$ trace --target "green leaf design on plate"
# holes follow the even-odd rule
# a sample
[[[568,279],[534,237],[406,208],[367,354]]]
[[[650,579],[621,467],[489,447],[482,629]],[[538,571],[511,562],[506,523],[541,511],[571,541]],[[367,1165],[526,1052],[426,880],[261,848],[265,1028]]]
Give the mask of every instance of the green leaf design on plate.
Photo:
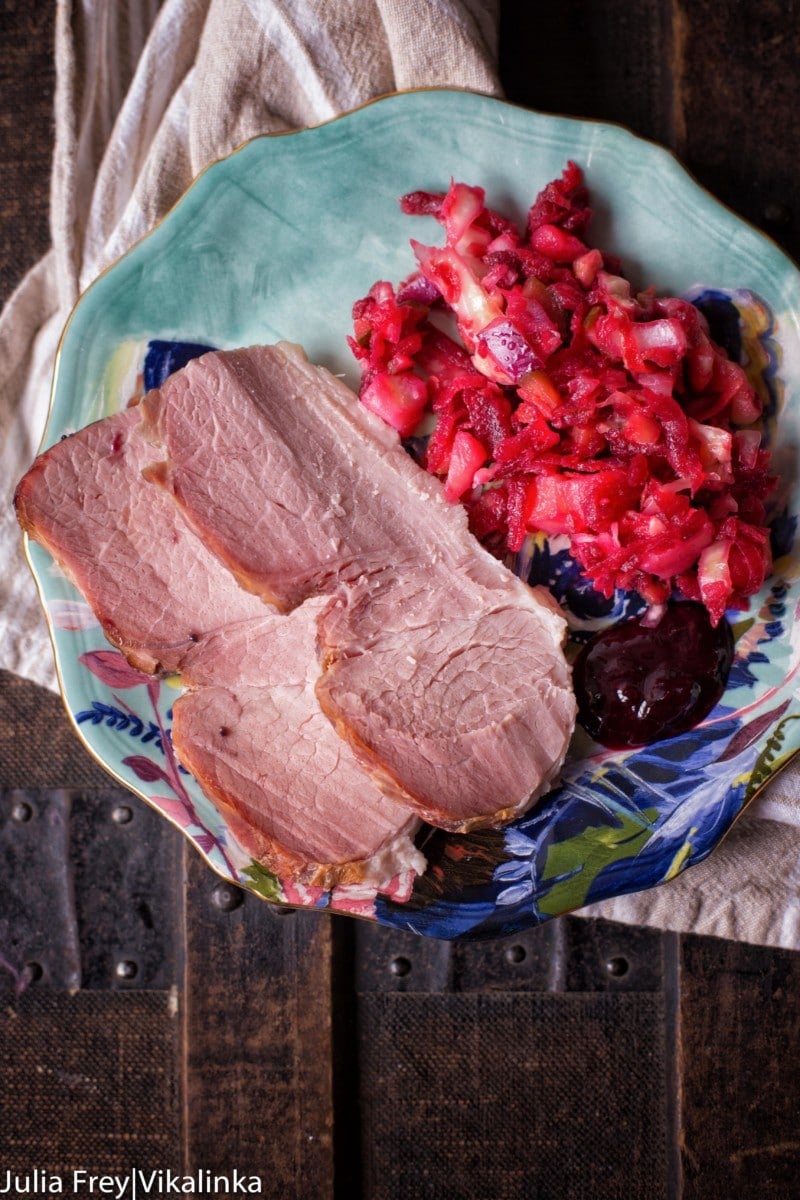
[[[750,799],[775,773],[779,767],[796,753],[794,747],[781,756],[780,752],[783,744],[787,725],[791,722],[800,718],[800,714],[794,713],[783,718],[777,726],[759,755],[753,768],[748,785],[746,795],[746,800]]]
[[[250,888],[268,900],[276,902],[282,900],[282,888],[279,878],[254,861],[244,869],[243,875],[248,879]]]
[[[592,883],[601,870],[612,862],[635,857],[653,834],[653,823],[659,814],[654,807],[636,815],[618,814],[618,825],[589,826],[574,837],[549,847],[543,877],[544,881],[563,876],[538,903],[537,908],[544,914],[554,916],[583,906]],[[582,869],[575,874],[575,863],[583,863]]]

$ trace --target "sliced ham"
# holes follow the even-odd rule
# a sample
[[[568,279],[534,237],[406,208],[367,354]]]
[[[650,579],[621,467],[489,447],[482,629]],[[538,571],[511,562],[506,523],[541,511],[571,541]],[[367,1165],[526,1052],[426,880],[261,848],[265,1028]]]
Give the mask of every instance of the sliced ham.
[[[461,579],[457,587],[427,568],[371,586],[365,582],[341,590],[319,624],[324,668],[316,689],[320,703],[380,784],[435,826],[461,831],[511,820],[554,783],[564,757],[575,714],[568,672],[559,649],[559,618],[514,587],[505,588],[505,572],[494,589]]]
[[[289,346],[206,354],[176,374],[139,406],[66,438],[39,458],[17,490],[17,509],[22,527],[48,548],[96,611],[110,640],[145,671],[180,671],[186,690],[173,706],[175,752],[219,808],[244,848],[282,877],[326,886],[362,880],[381,887],[400,872],[423,870],[424,861],[412,842],[421,818],[451,830],[498,824],[525,810],[556,779],[574,723],[574,700],[562,647],[566,624],[548,594],[529,589],[471,538],[462,509],[445,502],[441,486],[406,455],[395,434],[364,409],[348,388]]]
[[[425,861],[411,841],[420,824],[418,818],[383,795],[321,711],[315,691],[318,668],[315,647],[319,609],[325,600],[310,600],[287,615],[267,615],[259,622],[220,631],[195,647],[184,663],[183,680],[191,688],[176,701],[173,712],[173,742],[177,755],[238,832],[239,840],[277,875],[327,887],[340,883],[367,882],[383,886],[400,871],[424,871]]]
[[[524,811],[552,783],[562,763],[574,723],[575,704],[563,648],[566,624],[547,594],[531,590],[481,548],[469,532],[463,509],[445,502],[440,484],[411,461],[393,432],[363,408],[350,390],[327,372],[311,365],[297,348],[283,345],[205,354],[149,396],[143,406],[143,431],[158,449],[159,462],[150,476],[171,494],[194,529],[249,590],[287,611],[319,593],[331,598],[318,617],[322,672],[316,686],[322,707],[381,788],[432,822],[454,830],[496,824]]]
[[[153,461],[153,449],[138,434],[139,415],[134,407],[94,423],[62,440],[40,455],[17,488],[15,503],[21,527],[48,550],[92,607],[108,638],[134,665],[148,672],[177,670],[187,650],[206,633],[224,625],[263,616],[263,609],[255,597],[243,591],[196,536],[167,497],[143,478],[142,469]]]
[[[415,813],[389,801],[357,763],[351,750],[321,711],[312,687],[319,673],[315,644],[317,611],[313,602],[283,619],[241,587],[186,523],[171,499],[144,478],[141,470],[153,461],[153,449],[138,435],[139,414],[133,408],[95,423],[54,445],[38,458],[17,489],[17,511],[22,527],[51,553],[93,607],[110,641],[143,671],[180,671],[189,691],[175,702],[173,736],[178,757],[225,814],[230,829],[245,850],[284,878],[329,886],[337,882],[369,881],[379,888],[406,870],[424,870],[424,860],[411,841],[420,822]]]
[[[298,347],[286,343],[205,354],[172,376],[142,401],[143,435],[153,442],[158,458],[150,477],[171,494],[206,545],[215,551],[245,587],[286,611],[310,595],[393,565],[398,572],[425,564],[496,581],[497,565],[469,533],[463,508],[446,502],[441,485],[404,453],[396,433],[361,405],[350,389],[327,371],[310,364]]]

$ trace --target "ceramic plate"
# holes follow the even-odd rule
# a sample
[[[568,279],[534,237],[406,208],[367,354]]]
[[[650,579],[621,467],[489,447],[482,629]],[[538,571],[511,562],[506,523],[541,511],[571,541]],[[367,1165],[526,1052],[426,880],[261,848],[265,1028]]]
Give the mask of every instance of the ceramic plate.
[[[83,601],[37,545],[29,545],[30,558],[50,624],[66,706],[88,748],[114,776],[177,824],[219,873],[276,902],[346,911],[440,938],[507,934],[601,899],[662,884],[710,853],[753,794],[800,746],[797,636],[793,633],[800,589],[794,525],[800,504],[793,456],[800,437],[800,276],[780,251],[701,190],[668,153],[616,127],[536,114],[491,99],[455,91],[426,91],[390,96],[318,128],[255,140],[206,171],[158,228],[101,277],[83,296],[66,328],[57,364],[46,444],[120,407],[201,345],[228,347],[285,339],[302,343],[310,358],[357,384],[358,374],[346,343],[352,304],[379,278],[399,281],[413,268],[408,238],[437,242],[442,232],[432,219],[403,217],[397,198],[412,189],[445,190],[451,177],[485,187],[489,204],[521,220],[539,188],[573,159],[584,168],[596,211],[590,241],[619,255],[632,282],[720,305],[733,320],[737,346],[767,400],[768,432],[782,477],[781,514],[774,526],[775,573],[747,611],[733,616],[737,660],[717,709],[693,732],[638,750],[611,753],[576,735],[561,786],[510,828],[465,836],[431,833],[424,846],[430,867],[420,879],[398,878],[385,895],[347,886],[330,893],[287,885],[243,855],[214,807],[172,757],[169,735],[174,686],[135,673],[106,642]],[[576,633],[617,618],[627,599],[605,610],[579,589],[562,586],[570,565],[561,548],[551,543],[526,556],[568,601]]]

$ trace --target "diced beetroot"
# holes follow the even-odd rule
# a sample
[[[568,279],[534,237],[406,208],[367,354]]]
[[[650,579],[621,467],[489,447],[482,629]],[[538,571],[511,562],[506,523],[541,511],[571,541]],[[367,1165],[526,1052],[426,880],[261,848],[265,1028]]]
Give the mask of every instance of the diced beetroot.
[[[424,465],[431,474],[445,475],[449,465],[454,439],[465,418],[462,406],[450,406],[438,414],[435,428],[428,440],[424,455]]]
[[[493,236],[488,229],[477,224],[485,209],[485,194],[483,189],[453,183],[443,202],[440,217],[445,226],[448,244],[458,253],[467,256],[482,256],[487,250]]]
[[[551,297],[546,289],[543,293],[532,290],[527,282],[522,288],[513,290],[505,295],[505,315],[525,337],[539,359],[543,363],[563,344],[564,335],[552,311],[553,307]]]
[[[416,365],[427,375],[435,376],[439,384],[443,384],[455,378],[469,375],[475,372],[469,355],[463,347],[440,330],[432,326],[427,326],[424,331],[421,347],[415,358]]]
[[[595,459],[602,461],[602,456],[608,451],[608,444],[600,431],[592,424],[581,425],[573,424],[566,430],[564,435],[561,439],[565,461],[565,465],[573,460],[584,463],[589,462]]]
[[[466,260],[449,248],[439,250],[412,243],[423,275],[435,284],[445,302],[453,311],[457,318],[460,332],[471,345],[475,335],[497,318],[503,316],[499,300],[489,296],[471,270]]]
[[[642,409],[635,409],[630,415],[624,429],[625,436],[630,443],[637,447],[654,447],[658,444],[661,432],[658,422],[650,416]]]
[[[529,485],[524,478],[513,477],[506,481],[506,504],[507,542],[508,548],[515,553],[520,550],[529,531],[528,526],[529,498]]]
[[[469,428],[487,449],[490,456],[495,456],[501,447],[512,434],[511,403],[507,396],[501,388],[488,382],[479,387],[465,387],[461,393],[461,400],[466,410]]]
[[[748,596],[757,591],[771,567],[771,557],[768,533],[766,529],[753,526],[743,521],[738,517],[728,517],[720,528],[720,534],[731,539],[730,568],[731,580],[734,591],[740,596]]]
[[[625,354],[626,344],[626,329],[617,314],[610,314],[603,311],[599,306],[595,306],[589,313],[584,322],[584,330],[589,340],[601,353],[604,357],[613,363],[622,363]]]
[[[630,322],[625,332],[623,343],[623,363],[629,371],[643,371],[650,365],[667,368],[675,366],[682,360],[687,348],[687,340],[680,322],[675,319],[664,318],[653,321]]]
[[[499,537],[501,549],[507,544],[507,495],[504,487],[492,487],[481,490],[479,494],[468,498],[467,507],[470,527],[474,535],[483,543],[494,543]]]
[[[608,440],[609,445],[615,453],[623,455],[646,448],[653,450],[663,443],[664,433],[663,427],[655,415],[648,411],[647,405],[640,400],[636,394],[615,390],[608,397],[603,406],[603,411],[597,424]]]
[[[653,536],[645,552],[641,554],[638,564],[643,571],[663,579],[675,577],[689,570],[701,554],[711,543],[714,537],[714,526],[709,517],[701,509],[693,509],[679,526],[666,526],[663,532]]]
[[[569,162],[560,178],[552,181],[541,190],[529,211],[527,224],[529,233],[544,224],[556,224],[574,232],[583,232],[591,218],[591,210],[588,203],[588,193],[584,185],[582,172],[575,162]]]
[[[504,439],[496,451],[495,456],[499,476],[515,474],[521,471],[534,472],[543,463],[546,452],[559,445],[560,437],[551,427],[540,412],[534,411],[531,415],[531,420],[515,433]]]
[[[402,212],[408,215],[430,215],[439,219],[441,215],[442,205],[445,198],[444,194],[419,190],[404,195],[400,201],[400,207]]]

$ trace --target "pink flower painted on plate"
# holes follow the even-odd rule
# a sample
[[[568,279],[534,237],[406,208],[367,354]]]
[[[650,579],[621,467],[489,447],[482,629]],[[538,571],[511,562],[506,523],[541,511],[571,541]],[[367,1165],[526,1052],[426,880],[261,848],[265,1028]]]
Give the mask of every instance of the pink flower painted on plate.
[[[382,894],[399,903],[407,901],[411,896],[416,873],[413,869],[409,868],[395,876],[385,888],[380,889]]]
[[[290,881],[281,881],[283,897],[287,904],[305,907],[314,907],[326,893],[322,887],[308,886]]]
[[[166,817],[185,831],[196,826],[196,821],[193,814],[182,801],[173,797],[159,796],[151,796],[151,800]]]
[[[99,627],[99,623],[91,607],[83,601],[61,599],[51,602],[50,609],[51,618],[55,627],[66,632],[80,632]]]
[[[151,677],[131,666],[119,651],[109,650],[97,650],[87,652],[79,656],[79,661],[108,687],[116,689],[122,689],[151,684]]]
[[[334,888],[331,893],[331,907],[337,911],[351,915],[370,918],[375,916],[375,906],[376,892],[375,887],[362,884],[348,884]]]

